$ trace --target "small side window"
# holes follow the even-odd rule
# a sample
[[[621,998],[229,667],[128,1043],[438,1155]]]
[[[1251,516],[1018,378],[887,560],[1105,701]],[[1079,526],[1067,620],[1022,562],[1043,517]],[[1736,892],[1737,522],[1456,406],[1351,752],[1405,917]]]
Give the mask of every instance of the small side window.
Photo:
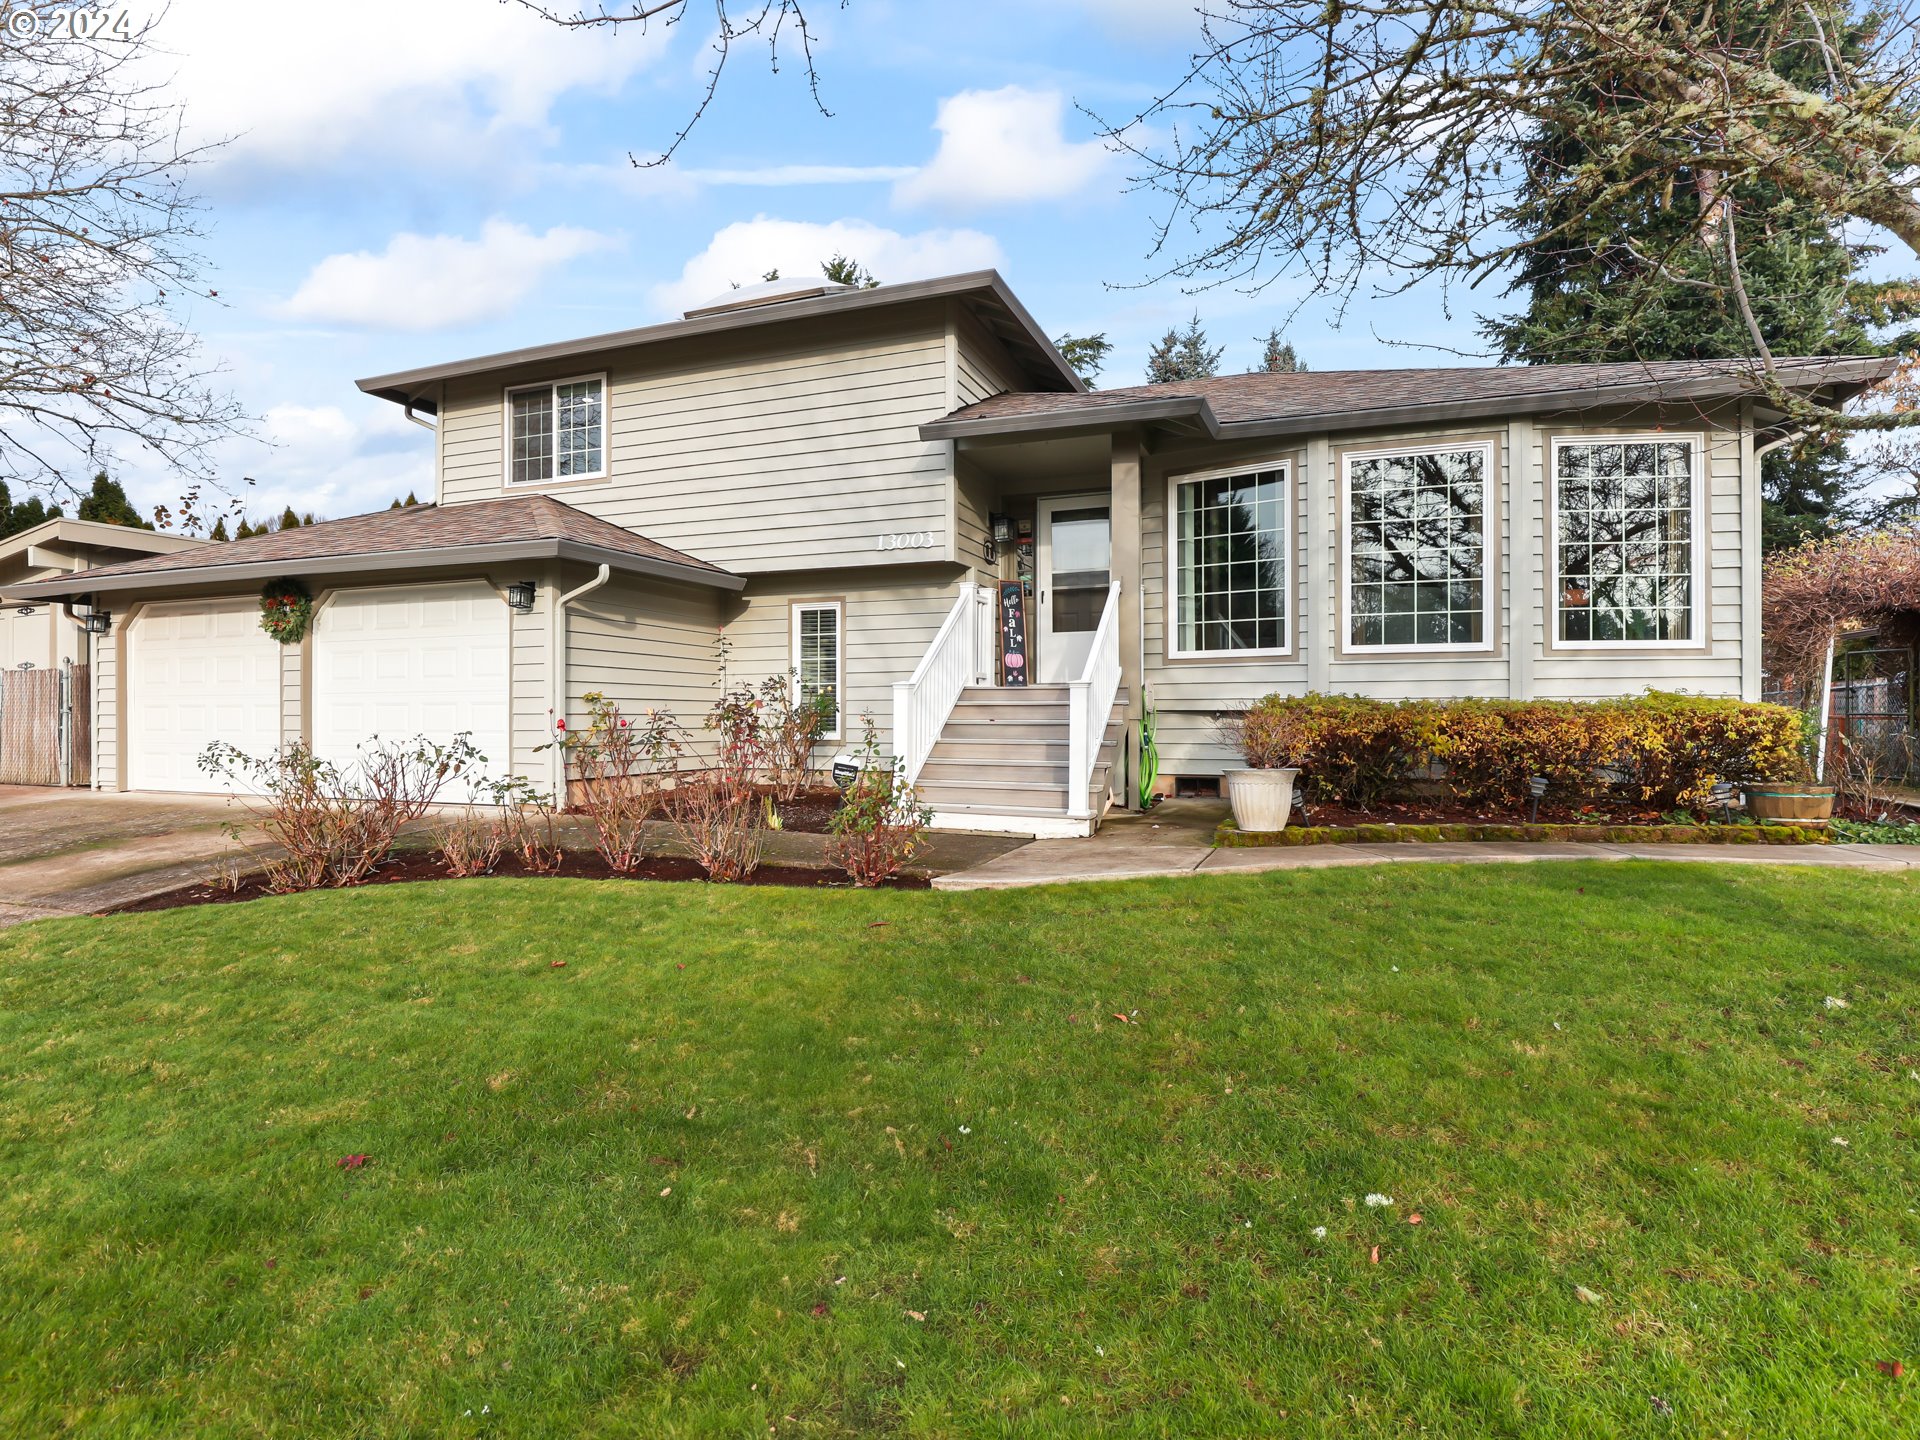
[[[794,603],[791,614],[792,653],[791,658],[797,701],[803,704],[824,696],[828,706],[827,724],[819,738],[833,741],[841,738],[842,634],[842,607],[838,601]]]

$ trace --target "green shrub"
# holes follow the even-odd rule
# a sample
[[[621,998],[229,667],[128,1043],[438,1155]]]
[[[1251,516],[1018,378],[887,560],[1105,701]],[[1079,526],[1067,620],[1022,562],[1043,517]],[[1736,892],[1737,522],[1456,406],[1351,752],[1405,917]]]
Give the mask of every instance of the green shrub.
[[[1593,702],[1480,700],[1392,702],[1316,694],[1265,697],[1232,723],[1232,734],[1265,763],[1297,764],[1308,799],[1364,807],[1406,791],[1415,773],[1428,764],[1442,766],[1446,786],[1461,803],[1518,808],[1529,802],[1528,778],[1546,776],[1553,797],[1570,802],[1623,798],[1661,808],[1703,806],[1714,783],[1796,778],[1804,764],[1802,715],[1775,705],[1651,692],[1636,698]]]

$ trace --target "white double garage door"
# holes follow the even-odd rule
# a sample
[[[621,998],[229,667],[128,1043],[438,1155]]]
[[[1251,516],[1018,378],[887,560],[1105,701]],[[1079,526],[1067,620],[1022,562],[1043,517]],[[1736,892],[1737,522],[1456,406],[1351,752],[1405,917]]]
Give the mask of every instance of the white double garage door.
[[[313,652],[304,707],[315,754],[345,769],[367,741],[423,737],[443,743],[467,732],[495,775],[507,774],[509,758],[509,610],[497,591],[482,582],[339,590],[322,597],[308,643]],[[203,769],[200,758],[214,742],[226,742],[250,757],[269,757],[300,726],[302,678],[287,651],[260,629],[258,600],[248,598],[149,605],[131,623],[128,639],[127,783],[134,790],[222,792],[237,788],[233,778]]]

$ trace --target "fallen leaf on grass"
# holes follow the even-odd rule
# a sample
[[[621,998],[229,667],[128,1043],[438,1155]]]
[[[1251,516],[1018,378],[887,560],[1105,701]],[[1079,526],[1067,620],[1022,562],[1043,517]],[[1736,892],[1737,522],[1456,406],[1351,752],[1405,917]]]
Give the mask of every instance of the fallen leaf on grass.
[[[819,1302],[811,1307],[810,1313],[815,1317],[822,1317],[829,1313],[829,1306],[824,1302]]]
[[[885,921],[868,922],[867,928],[882,928],[890,926],[891,922]]]
[[[356,1170],[371,1163],[371,1156],[367,1154],[351,1154],[342,1157],[336,1161],[336,1167],[350,1170]]]
[[[1574,1290],[1575,1296],[1581,1303],[1591,1305],[1603,1303],[1604,1296],[1582,1285],[1575,1285]]]
[[[916,1322],[924,1322],[926,1315],[922,1312],[911,1310],[905,1310],[906,1317]]]
[[[1877,1368],[1884,1374],[1892,1378],[1901,1378],[1904,1373],[1904,1366],[1902,1361],[1877,1361]]]
[[[1408,1224],[1417,1226],[1423,1223],[1423,1216],[1418,1212],[1414,1212],[1409,1215],[1407,1219]]]
[[[672,1187],[668,1186],[663,1188],[660,1192],[660,1198],[667,1198],[671,1193]]]
[[[1378,1245],[1371,1246],[1370,1257],[1370,1264],[1379,1265],[1380,1249]]]
[[[550,968],[566,968],[568,962],[561,960],[550,962]]]
[[[1132,1023],[1127,1015],[1115,1012],[1111,1018],[1124,1024]]]

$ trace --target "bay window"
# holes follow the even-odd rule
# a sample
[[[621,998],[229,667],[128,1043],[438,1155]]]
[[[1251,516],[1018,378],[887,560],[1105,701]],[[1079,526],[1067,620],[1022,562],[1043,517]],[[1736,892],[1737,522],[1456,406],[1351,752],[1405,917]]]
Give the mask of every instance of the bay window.
[[[1173,656],[1277,654],[1288,648],[1288,583],[1287,466],[1275,465],[1233,473],[1174,479],[1171,486],[1175,610],[1168,652]]]
[[[1549,588],[1555,619],[1555,644],[1573,648],[1598,648],[1614,644],[1689,645],[1699,639],[1701,488],[1697,472],[1699,445],[1694,438],[1653,436],[1558,439],[1553,443],[1553,573]]]
[[[1343,463],[1343,619],[1348,650],[1490,649],[1490,602],[1497,579],[1490,568],[1492,498],[1489,482],[1494,462],[1489,444],[1476,443],[1348,454]]]
[[[591,376],[511,389],[506,393],[508,481],[516,485],[595,478],[605,476],[605,377]]]

